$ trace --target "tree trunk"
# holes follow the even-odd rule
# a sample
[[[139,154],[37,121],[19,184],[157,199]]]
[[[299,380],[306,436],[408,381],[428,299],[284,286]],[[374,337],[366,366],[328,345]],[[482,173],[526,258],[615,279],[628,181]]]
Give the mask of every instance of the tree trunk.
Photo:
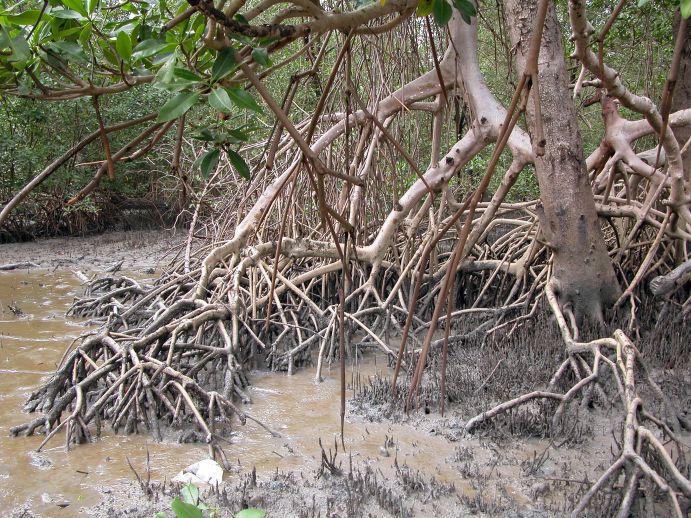
[[[685,31],[685,42],[682,48],[678,77],[671,105],[671,112],[673,112],[691,107],[691,24],[687,20]],[[691,126],[683,126],[675,129],[674,133],[679,143],[682,148],[691,136]],[[691,174],[691,150],[687,150],[683,157],[682,155],[685,178],[689,178]],[[674,25],[675,41],[677,37],[681,19],[679,11],[675,15]]]
[[[602,322],[602,310],[617,299],[620,289],[603,238],[592,192],[587,175],[576,111],[571,99],[562,43],[553,2],[550,1],[538,61],[539,92],[545,141],[544,155],[536,158],[535,167],[539,185],[541,202],[539,212],[542,231],[553,252],[553,278],[557,283],[557,291],[561,307],[572,309],[579,320],[585,317]],[[504,4],[513,42],[517,49],[516,56],[518,73],[522,74],[525,68],[538,0],[509,0]],[[533,84],[526,113],[529,132],[534,135],[537,122],[533,98],[537,94]]]

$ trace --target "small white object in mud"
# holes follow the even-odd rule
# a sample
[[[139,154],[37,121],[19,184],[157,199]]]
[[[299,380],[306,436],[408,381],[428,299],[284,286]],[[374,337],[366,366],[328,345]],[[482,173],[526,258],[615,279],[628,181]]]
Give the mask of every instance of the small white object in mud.
[[[185,468],[172,479],[174,482],[198,484],[203,484],[216,485],[221,483],[223,475],[223,469],[218,463],[211,459],[204,459]]]

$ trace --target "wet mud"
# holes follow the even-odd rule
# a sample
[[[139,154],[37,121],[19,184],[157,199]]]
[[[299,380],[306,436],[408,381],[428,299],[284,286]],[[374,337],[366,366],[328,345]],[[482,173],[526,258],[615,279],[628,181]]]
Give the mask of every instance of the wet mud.
[[[558,335],[551,341],[549,320],[529,344],[526,336],[488,344],[460,344],[452,354],[448,382],[450,399],[444,418],[439,414],[437,377],[428,375],[417,411],[407,415],[391,404],[389,379],[391,372],[383,357],[366,351],[348,361],[348,402],[344,445],[340,445],[338,366],[323,371],[324,382],[315,383],[313,368],[300,369],[292,376],[257,370],[250,374],[251,413],[281,435],[273,438],[257,425],[236,426],[224,449],[234,465],[219,488],[207,490],[203,498],[227,517],[250,504],[268,510],[270,516],[563,516],[612,460],[614,417],[596,408],[583,410],[588,415],[574,416],[572,430],[553,438],[540,415],[549,415],[549,409],[535,406],[518,412],[471,436],[462,429],[466,419],[504,398],[541,384],[561,358]],[[9,438],[9,428],[30,418],[20,410],[29,392],[56,368],[66,348],[85,330],[84,322],[64,317],[66,309],[81,292],[82,281],[76,270],[90,277],[117,265],[140,280],[156,274],[176,238],[139,233],[46,242],[0,245],[0,263],[31,260],[41,267],[0,273],[0,501],[7,516],[153,516],[159,511],[170,511],[170,502],[180,489],[168,481],[184,467],[207,456],[205,444],[178,443],[173,433],[161,444],[144,435],[113,435],[104,430],[101,439],[66,451],[58,438],[36,452],[44,436]],[[606,495],[598,503],[598,513],[609,508]]]

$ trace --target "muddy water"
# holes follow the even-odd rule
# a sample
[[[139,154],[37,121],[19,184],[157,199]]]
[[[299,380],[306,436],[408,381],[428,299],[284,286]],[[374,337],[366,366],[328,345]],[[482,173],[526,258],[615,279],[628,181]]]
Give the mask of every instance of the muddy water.
[[[184,467],[207,456],[204,445],[156,443],[146,436],[126,436],[104,433],[100,440],[66,451],[58,436],[39,453],[35,451],[44,437],[10,438],[8,429],[33,417],[22,412],[21,407],[31,390],[55,369],[66,347],[85,330],[83,323],[64,318],[67,307],[81,291],[80,282],[70,270],[0,272],[0,503],[4,510],[30,509],[32,513],[44,516],[75,516],[81,508],[96,505],[118,480],[133,480],[127,457],[139,472],[144,472],[147,449],[150,455],[152,480],[169,479]],[[339,428],[339,386],[336,368],[324,372],[325,382],[315,384],[313,369],[302,370],[292,377],[262,372],[253,372],[250,393],[254,402],[245,410],[280,433],[282,437],[271,437],[255,423],[236,428],[225,451],[240,471],[256,467],[260,476],[274,469],[313,468],[319,465],[320,453],[317,438],[321,437],[326,448],[332,447]],[[352,415],[346,422],[346,446],[355,458],[370,459],[385,471],[391,469],[395,460],[449,482],[457,477],[446,463],[451,452],[447,441],[430,435],[428,430],[418,430],[399,425],[370,423]],[[381,358],[371,357],[349,368],[349,377],[370,375],[384,366]],[[390,449],[390,457],[383,456],[380,449],[388,436],[394,439],[395,447]],[[64,501],[71,503],[65,510],[56,505]],[[17,316],[10,307],[18,307],[23,312]]]

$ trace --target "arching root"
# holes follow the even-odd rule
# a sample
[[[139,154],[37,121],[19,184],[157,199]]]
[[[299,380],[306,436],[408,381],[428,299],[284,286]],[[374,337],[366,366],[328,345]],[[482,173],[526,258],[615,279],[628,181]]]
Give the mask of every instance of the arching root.
[[[249,382],[235,356],[225,325],[231,314],[223,305],[180,299],[168,305],[161,298],[152,298],[153,309],[142,309],[139,314],[141,327],[133,328],[119,324],[125,311],[136,307],[147,293],[155,293],[157,288],[142,289],[134,280],[96,281],[90,287],[91,297],[76,302],[71,311],[83,315],[91,313],[106,316],[110,327],[105,331],[84,337],[75,349],[67,353],[55,375],[29,397],[24,409],[30,412],[39,411],[42,415],[25,424],[11,428],[12,435],[32,435],[40,430],[47,435],[39,449],[64,429],[66,446],[90,440],[93,430],[99,436],[104,421],[116,432],[135,433],[145,428],[156,440],[162,440],[168,427],[179,428],[189,435],[191,426],[201,432],[199,439],[208,444],[210,456],[226,461],[220,445],[228,437],[235,419],[243,425],[250,418],[272,434],[276,434],[232,403],[235,397],[244,402],[249,401],[243,390]]]
[[[607,399],[605,381],[612,380],[619,400],[623,425],[622,440],[617,458],[581,498],[570,516],[577,517],[583,514],[595,495],[609,484],[619,482],[622,488],[618,516],[628,516],[643,479],[648,479],[663,493],[668,496],[672,512],[678,517],[685,516],[679,497],[691,500],[691,482],[682,471],[686,465],[684,449],[676,434],[683,422],[672,410],[671,405],[651,376],[636,347],[623,331],[617,329],[611,337],[583,343],[574,340],[570,326],[558,304],[552,283],[548,283],[545,291],[565,342],[568,356],[552,377],[547,389],[534,391],[498,405],[466,422],[466,430],[471,432],[484,422],[515,407],[536,399],[552,399],[559,402],[553,417],[553,427],[556,432],[562,426],[566,408],[580,396],[582,404],[588,404],[596,394]],[[644,387],[663,403],[665,418],[656,417],[653,409],[647,408],[640,390]],[[576,382],[565,392],[558,391],[557,386],[570,369]],[[676,452],[677,460],[673,459],[670,451]],[[671,451],[667,438],[672,444]]]

